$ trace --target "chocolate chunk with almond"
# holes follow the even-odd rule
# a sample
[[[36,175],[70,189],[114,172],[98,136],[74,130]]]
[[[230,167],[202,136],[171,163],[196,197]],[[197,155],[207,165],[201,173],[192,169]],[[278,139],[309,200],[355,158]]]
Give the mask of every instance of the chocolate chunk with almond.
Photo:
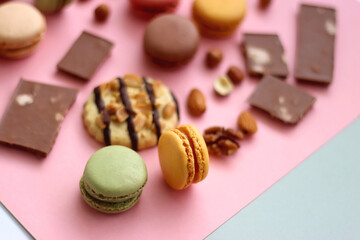
[[[266,74],[282,78],[286,78],[288,75],[288,70],[287,63],[283,46],[278,35],[276,34],[244,34],[244,39],[242,44],[242,48],[245,58],[246,67],[249,75],[256,77],[260,77],[266,75]]]

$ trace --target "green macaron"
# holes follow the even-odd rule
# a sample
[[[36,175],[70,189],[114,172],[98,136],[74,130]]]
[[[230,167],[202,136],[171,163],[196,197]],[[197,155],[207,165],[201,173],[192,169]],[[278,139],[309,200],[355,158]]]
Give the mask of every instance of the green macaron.
[[[147,181],[147,169],[145,164],[140,155],[131,149],[123,146],[114,145],[112,146],[105,147],[95,152],[90,158],[87,163],[82,177],[80,181],[80,188],[83,199],[92,207],[99,211],[106,213],[117,213],[125,211],[129,209],[137,203],[141,195],[143,189]]]

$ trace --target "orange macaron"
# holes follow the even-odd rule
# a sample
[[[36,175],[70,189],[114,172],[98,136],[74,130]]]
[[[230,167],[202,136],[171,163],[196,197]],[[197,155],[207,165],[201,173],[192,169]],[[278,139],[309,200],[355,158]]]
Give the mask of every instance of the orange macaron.
[[[200,33],[204,36],[214,38],[220,38],[227,37],[233,34],[245,16],[246,12],[246,0],[195,0],[193,3],[192,14],[194,21],[198,27]]]
[[[201,134],[197,128],[190,124],[184,124],[175,129],[168,130],[162,134],[159,140],[158,149],[159,158],[162,172],[165,180],[169,186],[177,190],[185,189],[193,183],[199,182],[205,179],[209,170],[209,156],[206,144]]]

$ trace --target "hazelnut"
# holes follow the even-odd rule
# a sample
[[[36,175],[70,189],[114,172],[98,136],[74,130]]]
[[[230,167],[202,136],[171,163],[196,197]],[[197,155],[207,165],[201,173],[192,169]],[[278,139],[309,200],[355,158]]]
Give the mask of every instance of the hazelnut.
[[[234,84],[238,84],[243,80],[244,76],[243,72],[237,67],[235,66],[230,66],[230,67],[227,72],[227,75],[232,82]]]
[[[230,94],[233,90],[234,87],[233,84],[229,78],[225,76],[224,76],[215,80],[214,84],[213,86],[216,93],[222,96],[226,96]]]
[[[197,89],[192,89],[188,97],[187,102],[188,109],[191,114],[195,116],[198,116],[204,113],[206,109],[206,101],[205,97],[201,91]]]
[[[99,5],[94,11],[95,19],[99,22],[105,22],[107,19],[110,13],[110,10],[108,6],[109,5],[103,4]]]
[[[206,64],[209,68],[213,68],[217,66],[221,61],[223,57],[222,51],[219,49],[213,49],[209,51],[208,51],[206,55]]]
[[[265,8],[268,7],[268,6],[271,2],[271,0],[259,0],[259,5],[261,8]]]

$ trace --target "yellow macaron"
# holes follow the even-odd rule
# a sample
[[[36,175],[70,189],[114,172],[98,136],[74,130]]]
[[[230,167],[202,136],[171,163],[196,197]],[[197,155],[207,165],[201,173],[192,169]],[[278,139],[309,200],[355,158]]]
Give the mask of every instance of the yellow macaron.
[[[246,13],[246,0],[195,0],[193,4],[192,14],[194,20],[198,27],[201,34],[208,37],[219,38],[230,36],[237,28],[243,19]]]
[[[209,170],[209,156],[206,144],[199,130],[194,126],[190,124],[186,124],[178,127],[179,128],[168,130],[162,134],[159,140],[158,149],[161,168],[164,178],[168,185],[177,190],[181,190],[187,188],[193,183],[199,182],[206,178]]]
[[[34,51],[42,40],[46,30],[46,22],[45,18],[35,7],[30,4],[23,2],[12,1],[0,4],[0,56],[2,57],[14,59],[26,57]]]

